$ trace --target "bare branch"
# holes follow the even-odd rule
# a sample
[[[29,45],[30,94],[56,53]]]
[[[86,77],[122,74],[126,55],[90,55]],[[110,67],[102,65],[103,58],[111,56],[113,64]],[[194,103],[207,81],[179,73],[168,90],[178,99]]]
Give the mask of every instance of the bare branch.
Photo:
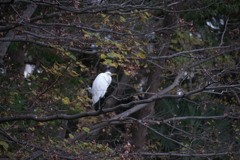
[[[219,45],[220,46],[225,43],[223,41],[225,33],[227,29],[228,21],[229,20],[228,17],[225,23],[225,27],[221,37],[221,41]]]
[[[140,154],[146,156],[170,156],[185,157],[205,157],[220,156],[231,154],[235,155],[239,155],[240,153],[240,151],[236,152],[233,152],[229,151],[229,152],[209,153],[196,154],[180,153],[168,152],[170,153],[157,153],[147,152],[131,153],[127,155],[136,155]],[[128,156],[125,154],[121,154],[119,155]]]
[[[236,43],[236,45],[220,46],[216,46],[207,48],[202,48],[191,50],[186,51],[182,51],[177,53],[165,56],[152,56],[147,58],[150,59],[155,60],[159,59],[162,59],[171,58],[179,56],[183,54],[186,54],[191,53],[204,51],[218,49],[228,49],[232,49],[230,51],[228,50],[227,50],[227,54],[228,53],[234,50],[239,50],[240,48],[240,47],[239,47],[235,48],[233,48],[233,47],[235,46],[235,47],[238,45]],[[215,54],[217,55],[212,56],[213,58],[219,54]],[[224,54],[223,52],[222,54]],[[208,61],[207,59],[206,61]],[[130,60],[130,57],[129,58]]]
[[[190,148],[175,140],[166,136],[152,128],[153,127],[150,127],[147,125],[136,119],[131,117],[128,117],[124,119],[130,119],[146,127],[150,130],[157,134],[158,135],[164,138],[177,144],[189,150],[193,151],[194,150]]]
[[[191,116],[181,117],[177,117],[171,118],[164,120],[165,122],[170,121],[184,120],[191,119],[201,119],[199,120],[208,119],[213,119],[217,120],[218,118],[218,120],[223,119],[240,119],[239,115],[238,117],[233,116],[229,116],[225,115],[227,116]]]
[[[11,39],[7,38],[0,38],[0,42],[3,41],[10,42],[8,41],[15,42],[28,42],[36,44],[42,46],[52,48],[51,44],[45,43],[37,40],[25,38],[15,38]],[[67,50],[70,51],[77,52],[85,54],[96,54],[100,52],[96,51],[89,51],[78,49],[79,48],[67,47],[58,45],[54,45],[54,47],[59,48],[57,47],[62,47]]]

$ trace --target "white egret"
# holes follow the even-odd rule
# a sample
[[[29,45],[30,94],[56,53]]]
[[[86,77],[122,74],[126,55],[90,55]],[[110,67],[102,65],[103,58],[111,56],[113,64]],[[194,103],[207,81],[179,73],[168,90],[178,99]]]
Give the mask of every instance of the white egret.
[[[95,79],[92,86],[91,90],[92,96],[93,106],[95,106],[95,110],[99,110],[100,108],[100,98],[103,98],[105,94],[107,89],[111,83],[112,81],[111,75],[114,75],[110,72],[108,71],[104,73],[100,73]]]

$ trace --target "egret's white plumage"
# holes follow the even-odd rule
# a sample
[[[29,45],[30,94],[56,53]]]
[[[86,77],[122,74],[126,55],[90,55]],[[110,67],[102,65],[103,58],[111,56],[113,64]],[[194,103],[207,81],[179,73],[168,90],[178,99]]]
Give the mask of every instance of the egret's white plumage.
[[[112,80],[111,76],[111,72],[108,71],[104,73],[101,73],[96,77],[94,81],[91,89],[93,105],[95,105],[100,99],[100,98],[104,97],[105,94],[107,89],[109,86]],[[99,109],[99,105],[97,108]]]

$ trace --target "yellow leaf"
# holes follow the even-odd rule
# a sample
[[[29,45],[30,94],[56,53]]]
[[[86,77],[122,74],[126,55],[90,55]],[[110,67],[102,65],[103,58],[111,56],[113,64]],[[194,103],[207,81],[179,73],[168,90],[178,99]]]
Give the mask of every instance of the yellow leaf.
[[[105,18],[104,16],[103,23],[105,23],[109,21],[109,17],[111,16],[106,16]]]
[[[101,59],[105,59],[106,57],[106,55],[105,54],[101,54],[100,57]]]
[[[126,51],[122,51],[123,54],[127,55],[127,52]]]
[[[69,71],[69,74],[74,77],[79,75],[77,72],[73,71]]]
[[[72,139],[74,139],[74,137],[70,132],[69,137]]]
[[[140,58],[145,59],[147,57],[145,55],[139,52],[138,54]]]
[[[39,127],[40,126],[43,126],[45,124],[41,122],[38,122]]]
[[[146,16],[147,15],[149,18],[149,13],[148,12],[144,12]]]
[[[131,75],[128,71],[124,70],[125,75]]]
[[[120,16],[120,19],[122,22],[126,22],[126,19],[124,17]]]
[[[110,66],[117,68],[118,67],[118,63],[114,62],[115,63],[111,63]]]
[[[101,14],[101,15],[103,18],[107,16],[105,14]]]
[[[141,20],[145,23],[147,19],[148,18],[144,15],[142,15],[141,18]]]
[[[141,48],[138,49],[140,50],[144,53],[147,53]]]
[[[33,127],[28,127],[29,130],[34,131],[36,129]]]
[[[97,23],[93,23],[94,27],[98,28],[100,25]]]
[[[1,112],[2,117],[3,116],[7,116],[8,115],[7,112]]]
[[[149,45],[147,43],[142,41],[142,43],[145,45]]]
[[[81,68],[82,73],[83,72],[88,71],[90,70],[87,68]]]
[[[84,82],[82,80],[78,80],[79,82],[83,84]]]
[[[41,63],[41,67],[45,70],[48,69],[43,65]]]
[[[69,104],[70,102],[69,98],[68,97],[64,97],[63,99],[62,97],[62,103],[65,104]]]
[[[116,43],[114,43],[118,49],[122,49],[122,44]]]

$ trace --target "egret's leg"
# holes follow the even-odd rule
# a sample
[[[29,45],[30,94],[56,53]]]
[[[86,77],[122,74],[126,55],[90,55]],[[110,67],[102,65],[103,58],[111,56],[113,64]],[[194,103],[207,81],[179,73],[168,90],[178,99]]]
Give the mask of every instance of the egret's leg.
[[[100,98],[99,101],[94,104],[94,108],[97,112],[100,108]]]
[[[98,111],[100,108],[100,100],[99,98],[98,105]]]

